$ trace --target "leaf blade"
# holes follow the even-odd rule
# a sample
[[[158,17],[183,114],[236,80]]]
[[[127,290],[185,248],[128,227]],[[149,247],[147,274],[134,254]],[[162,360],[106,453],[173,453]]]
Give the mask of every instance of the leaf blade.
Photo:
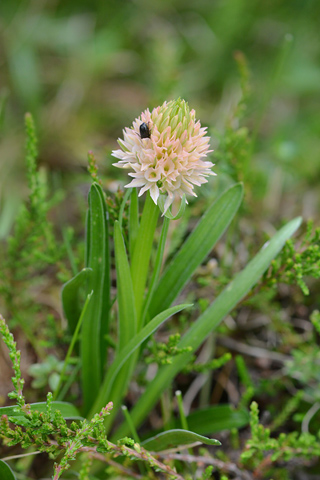
[[[236,184],[230,188],[216,201],[212,204],[202,217],[193,231],[184,243],[161,277],[150,304],[150,316],[154,317],[161,309],[169,307],[189,280],[196,269],[203,261],[212,249],[214,245],[227,228],[238,209],[240,205],[243,194],[243,188],[241,184]]]
[[[89,213],[87,216],[87,244],[86,255],[87,267],[92,269],[92,273],[88,287],[88,292],[93,291],[93,297],[84,316],[81,335],[82,387],[84,402],[84,411],[87,412],[93,403],[101,385],[103,368],[106,355],[106,343],[105,336],[107,331],[110,302],[110,267],[108,237],[108,223],[105,200],[102,189],[97,183],[92,183],[89,194]]]
[[[147,450],[150,450],[156,452],[181,445],[187,445],[191,443],[198,442],[204,443],[206,445],[221,445],[221,443],[213,438],[208,438],[193,432],[189,430],[174,429],[172,430],[168,430],[160,433],[151,438],[149,438],[140,444]]]
[[[57,401],[53,401],[51,405],[53,411],[59,410],[65,419],[82,419],[78,409],[72,404],[68,402]],[[21,412],[15,404],[14,406],[0,407],[0,416],[5,415],[13,417],[21,417]],[[47,412],[47,402],[38,402],[30,404],[31,411]]]
[[[218,446],[222,444],[216,439],[210,439],[208,438],[188,430],[176,429],[161,432],[161,433],[149,439],[144,441],[141,445],[146,449],[150,451],[160,451],[169,448],[177,446],[186,445],[196,442],[200,442],[207,445],[213,445]]]
[[[139,346],[163,323],[174,314],[191,305],[187,304],[177,305],[163,312],[150,321],[146,326],[135,335],[125,347],[121,350],[113,363],[110,367],[105,378],[98,397],[92,410],[90,416],[99,411],[107,402],[111,393],[113,382],[121,368]]]
[[[250,419],[248,410],[244,408],[234,409],[229,405],[216,405],[193,412],[187,416],[187,420],[189,428],[196,433],[203,435],[207,435],[222,431],[223,430],[228,430],[235,428],[239,429],[247,425]]]
[[[137,235],[135,241],[135,246],[131,261],[131,273],[134,292],[136,311],[138,323],[138,328],[140,328],[141,324],[140,318],[148,273],[151,253],[154,237],[154,233],[156,228],[160,210],[158,206],[154,204],[148,191]]]
[[[119,313],[118,328],[118,351],[122,350],[136,333],[137,329],[137,322],[133,289],[129,263],[121,230],[119,222],[115,220],[114,229],[114,235],[115,257],[117,281],[117,297]]]
[[[230,283],[217,298],[190,328],[178,344],[178,347],[182,347],[191,346],[194,351],[199,347],[209,333],[215,329],[223,319],[238,303],[259,279],[268,267],[271,261],[281,250],[285,242],[297,229],[301,223],[301,218],[298,217],[287,224],[279,230],[269,242],[262,247],[258,253],[241,272],[240,271]],[[150,383],[131,412],[131,417],[135,426],[139,425],[157,401],[161,393],[172,380],[179,371],[187,364],[191,357],[192,352],[179,355],[170,366],[163,367],[158,373],[154,380]],[[120,438],[125,435],[127,431],[125,426],[121,426],[115,434],[115,438]]]
[[[2,460],[0,460],[0,476],[1,480],[16,480],[16,477],[8,464]]]

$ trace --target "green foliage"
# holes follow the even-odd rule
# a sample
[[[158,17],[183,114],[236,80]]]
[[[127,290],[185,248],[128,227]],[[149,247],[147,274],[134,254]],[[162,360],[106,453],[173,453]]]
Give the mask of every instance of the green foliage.
[[[102,182],[98,175],[98,167],[93,152],[89,151],[91,152],[88,152],[88,171],[91,177],[92,181],[98,183],[102,188]]]
[[[7,463],[1,460],[0,461],[0,471],[1,479],[4,480],[16,480],[16,478],[13,473],[11,469]]]
[[[239,429],[247,425],[249,421],[248,409],[242,407],[235,409],[230,405],[219,404],[205,408],[200,408],[190,413],[186,418],[189,429],[199,434],[204,435],[211,433],[215,433],[224,430]],[[179,424],[177,421],[177,427]]]
[[[153,315],[159,312],[163,308],[169,306],[174,300],[193,274],[198,266],[202,263],[229,225],[240,205],[242,199],[243,191],[242,185],[238,184],[230,188],[220,196],[220,198],[211,204],[199,221],[191,234],[184,243],[164,271],[160,279],[150,304],[150,314]]]
[[[48,265],[52,265],[55,270],[56,274],[64,272],[65,268],[60,261],[66,256],[66,249],[55,239],[53,224],[48,218],[49,213],[53,206],[62,198],[61,191],[57,192],[55,196],[49,200],[47,181],[43,171],[37,169],[37,139],[33,117],[26,113],[25,120],[27,138],[26,145],[26,164],[29,192],[27,203],[21,207],[16,219],[13,234],[8,239],[7,246],[1,250],[0,292],[5,308],[13,322],[22,326],[25,333],[35,349],[40,355],[42,350],[34,336],[35,332],[31,320],[37,313],[39,309],[30,299],[30,291],[41,283],[44,272]]]
[[[250,190],[250,195],[252,194],[250,187],[254,185],[255,179],[250,168],[250,163],[252,152],[252,141],[249,130],[246,126],[242,125],[246,111],[250,94],[249,73],[247,61],[243,53],[238,51],[234,55],[237,62],[238,68],[240,74],[241,96],[239,101],[234,108],[227,121],[225,127],[223,134],[215,132],[219,139],[219,151],[215,153],[215,157],[221,166],[222,172],[231,177],[234,182],[243,182],[246,187],[246,191]]]
[[[152,252],[141,316],[141,332],[163,308],[170,308],[172,289],[180,289],[178,303],[195,303],[195,309],[187,309],[162,326],[164,339],[181,332],[181,338],[197,320],[196,314],[204,315],[237,271],[241,271],[266,238],[285,219],[296,215],[313,216],[318,226],[320,144],[319,97],[320,91],[318,26],[319,2],[246,2],[242,0],[223,2],[139,1],[109,2],[21,2],[13,0],[0,2],[2,52],[4,57],[0,95],[1,176],[0,181],[0,241],[11,235],[9,243],[0,243],[0,306],[19,340],[40,368],[38,379],[43,386],[51,363],[48,354],[54,353],[59,370],[68,349],[70,363],[75,362],[70,378],[58,371],[61,384],[55,394],[82,401],[79,374],[81,366],[78,334],[73,337],[75,347],[69,351],[70,335],[82,323],[78,321],[88,292],[86,282],[68,297],[68,333],[59,303],[59,287],[83,270],[83,207],[88,186],[84,153],[87,145],[92,145],[98,160],[89,152],[89,172],[93,181],[113,192],[115,177],[124,185],[124,177],[113,169],[109,155],[122,128],[143,109],[182,94],[193,105],[212,137],[217,176],[199,189],[197,203],[192,200],[183,217],[161,233],[161,248]],[[290,240],[252,292],[220,326],[219,336],[231,335],[236,349],[237,343],[261,349],[263,358],[245,355],[236,361],[236,366],[212,376],[218,386],[227,373],[228,381],[223,396],[246,406],[253,396],[272,415],[269,426],[287,432],[302,428],[316,435],[319,427],[319,413],[315,408],[320,400],[319,355],[320,316],[315,310],[319,303],[319,234],[315,228],[309,238]],[[201,215],[226,188],[238,181],[244,182],[245,194],[241,217],[232,222],[227,234],[209,246],[208,256],[215,264],[214,271],[202,277],[197,266],[192,277],[179,272],[177,283],[168,284],[168,295],[161,296],[158,287],[173,254],[179,250]],[[131,387],[127,396],[128,407],[137,405],[141,389],[148,385],[152,366],[148,369],[138,346],[142,336],[128,343],[122,352],[117,351],[118,335],[117,282],[113,257],[111,263],[112,293],[108,332],[102,338],[109,357],[102,360],[101,383],[115,375],[124,357],[132,364]],[[136,189],[129,193],[120,188],[105,197],[109,218],[109,238],[112,245],[115,221],[119,221],[130,265],[140,224],[139,204]],[[211,414],[200,407],[202,392],[193,401],[189,425],[218,429],[246,426],[246,408],[234,410],[229,406],[211,405]],[[170,387],[188,390],[192,381],[223,357],[198,364],[190,357],[187,363],[194,370],[164,382],[171,410]],[[26,117],[29,198],[17,213],[24,196],[21,111],[32,110],[39,126],[39,143],[31,116]],[[259,463],[254,476],[285,480],[306,461],[296,456],[289,463],[273,462],[270,474]],[[214,475],[222,479],[246,476],[246,468],[233,469],[237,453],[223,436],[224,468],[215,467]],[[124,471],[130,460],[117,458],[119,469],[110,466],[106,475],[114,478],[133,477],[136,471]],[[97,462],[81,452],[80,479],[87,480],[103,476],[90,473],[90,463]],[[189,352],[190,341],[171,347],[171,366]],[[162,425],[156,408],[143,430]],[[215,384],[206,398],[217,401]],[[19,479],[26,479],[28,468],[21,467]],[[214,225],[208,228],[206,239],[211,241]],[[43,392],[29,390],[33,400]],[[176,469],[183,469],[182,460],[177,460]],[[213,324],[220,311],[212,311]],[[207,462],[211,451],[205,451],[203,459]],[[205,479],[214,474],[210,466]],[[151,312],[157,301],[160,309]],[[247,433],[240,431],[240,442]],[[299,392],[304,394],[298,406]]]
[[[122,456],[133,461],[143,461],[157,472],[161,472],[172,478],[183,479],[175,471],[155,458],[146,450],[132,439],[124,438],[116,444],[111,443],[107,438],[104,423],[113,406],[111,401],[89,421],[85,419],[78,423],[73,422],[69,425],[59,410],[53,409],[52,394],[48,393],[45,408],[41,411],[32,408],[25,400],[23,393],[23,381],[20,368],[20,352],[16,349],[16,344],[2,316],[0,316],[0,333],[9,350],[9,354],[13,365],[14,374],[13,380],[14,390],[9,396],[16,401],[15,416],[2,415],[0,421],[0,436],[8,446],[19,445],[26,449],[31,447],[40,452],[47,452],[52,459],[60,456],[59,462],[54,464],[54,473],[53,480],[58,480],[64,472],[70,468],[70,462],[74,461],[79,453],[86,452],[108,463],[109,456],[104,457],[103,454],[107,453],[114,457]],[[170,443],[178,444],[197,440],[213,445],[219,444],[220,442],[202,437],[191,432],[179,431],[166,433],[162,440],[153,439],[155,443],[166,445]],[[82,469],[82,475],[88,474],[91,465],[86,460]],[[150,442],[150,448],[154,445]]]
[[[232,358],[230,353],[197,364],[194,354],[225,317],[252,290],[266,270],[262,285],[266,289],[278,282],[298,285],[306,292],[305,276],[319,277],[319,230],[310,225],[298,251],[288,239],[300,225],[299,217],[285,225],[228,285],[227,267],[221,271],[220,293],[211,304],[206,297],[200,302],[201,316],[186,327],[183,337],[168,327],[168,343],[151,343],[151,355],[143,362],[141,345],[169,318],[189,305],[171,306],[196,271],[206,259],[233,219],[241,203],[243,188],[239,183],[230,187],[216,200],[212,201],[190,235],[182,242],[173,258],[166,258],[165,249],[171,215],[164,217],[157,249],[153,244],[160,211],[148,194],[140,219],[137,192],[130,189],[124,194],[119,192],[112,201],[104,194],[93,154],[89,153],[89,172],[93,181],[89,194],[89,206],[87,216],[85,266],[78,274],[78,264],[71,247],[73,232],[63,230],[63,248],[55,240],[52,224],[47,222],[52,203],[48,201],[47,186],[36,167],[37,145],[32,117],[27,116],[27,163],[30,192],[26,219],[32,233],[26,262],[25,275],[35,268],[42,268],[46,261],[58,271],[60,259],[68,255],[74,277],[63,286],[62,301],[72,339],[64,361],[52,356],[32,367],[35,387],[46,388],[49,379],[55,395],[48,394],[45,408],[26,405],[22,391],[23,382],[19,366],[19,354],[8,331],[3,326],[3,334],[11,352],[15,370],[15,390],[10,396],[17,401],[17,415],[3,415],[0,426],[1,434],[9,445],[21,444],[24,448],[32,447],[61,459],[55,466],[55,479],[59,478],[79,453],[89,452],[95,459],[107,452],[104,462],[121,455],[127,459],[142,460],[155,470],[180,478],[179,474],[150,454],[140,445],[136,429],[161,397],[163,405],[171,397],[167,390],[179,372],[200,374],[220,368]],[[236,361],[240,381],[245,388],[238,410],[225,406],[213,406],[185,415],[181,395],[179,402],[180,418],[183,430],[170,430],[146,441],[146,447],[160,442],[160,450],[192,441],[216,444],[214,440],[201,440],[201,428],[208,432],[239,428],[248,423],[246,406],[256,391],[243,358],[239,356]],[[263,452],[280,447],[296,448],[295,440],[311,442],[311,437],[286,436],[288,444],[280,434],[277,445],[269,432],[284,425],[302,401],[303,393],[299,391],[294,398],[288,400],[268,430],[257,423],[258,413],[253,411],[251,420],[252,440],[243,456],[243,461],[248,461],[248,468],[264,469]],[[231,165],[236,155],[240,158],[229,178],[251,182],[249,163],[252,154],[248,131],[232,120],[224,137],[225,145],[221,154],[227,164]],[[110,442],[106,435],[115,424],[115,419],[133,378],[145,383],[146,363],[156,362],[160,367],[140,398],[135,401],[131,414],[125,410],[127,422],[115,431],[114,438],[118,439],[130,431],[135,440],[124,438],[117,444]],[[82,412],[88,417],[69,424],[52,399],[63,399],[71,386],[78,388],[76,376],[81,365]],[[17,230],[8,248],[10,262],[18,258],[22,234],[28,239],[28,232],[19,216]],[[242,70],[243,96],[234,113],[233,120],[243,118],[247,95],[247,71],[244,58],[238,55],[239,66]],[[111,277],[114,263],[116,278],[116,309],[111,301]],[[90,476],[91,463],[84,459],[83,465],[77,464],[83,478]],[[309,378],[315,383],[318,379],[311,377],[311,360],[318,361],[317,354],[313,357],[310,348],[308,358]],[[315,312],[312,317],[315,328],[320,331],[319,315]],[[7,301],[18,293],[13,284]],[[290,461],[292,457],[284,451],[279,458]],[[272,450],[270,465],[279,459]],[[113,249],[109,247],[111,227],[113,231]],[[294,353],[297,362],[302,362],[301,353]],[[126,463],[119,462],[119,469],[126,468]],[[277,256],[286,242],[285,251]],[[135,377],[136,371],[141,371],[141,377]],[[287,366],[287,375],[294,377]],[[79,353],[80,359],[70,357]],[[202,281],[204,287],[211,284]]]
[[[297,218],[289,223],[279,231],[273,238],[249,263],[244,270],[239,273],[217,298],[187,331],[178,345],[179,349],[191,346],[194,352],[207,337],[219,324],[222,320],[251,289],[257,282],[268,267],[271,260],[279,253],[285,242],[296,230],[301,223],[301,219]],[[171,365],[167,365],[162,367],[153,381],[150,382],[147,388],[132,411],[132,417],[135,425],[139,425],[145,417],[147,411],[150,411],[158,399],[165,387],[170,383],[177,373],[181,371],[190,360],[191,356],[191,352],[182,354],[175,358]],[[116,434],[122,436],[126,431],[126,427],[121,427]],[[224,225],[220,225],[221,230],[224,231]]]
[[[274,463],[283,461],[288,462],[293,459],[302,458],[305,460],[311,460],[320,455],[320,434],[314,435],[307,433],[300,434],[296,431],[288,434],[282,433],[276,438],[271,437],[270,429],[265,427],[259,423],[259,411],[257,402],[252,402],[250,418],[251,438],[247,441],[245,450],[241,455],[241,459],[244,465],[255,469],[256,475],[260,475],[261,478],[269,478],[270,472]]]
[[[278,429],[280,427],[291,417],[293,412],[297,409],[304,395],[304,391],[300,390],[291,398],[290,398],[283,408],[282,408],[280,412],[273,421],[271,425],[270,426],[270,430],[271,432]]]
[[[303,391],[307,399],[312,402],[316,402],[320,400],[320,378],[319,369],[314,366],[320,364],[320,352],[317,337],[319,334],[319,321],[320,319],[318,311],[314,311],[311,316],[311,321],[315,330],[309,342],[304,342],[299,345],[299,348],[294,348],[291,353],[291,358],[285,362],[285,374],[292,378],[294,381],[298,381],[303,387]]]
[[[320,227],[314,229],[313,221],[310,220],[307,225],[305,236],[297,247],[291,239],[287,241],[283,249],[277,258],[272,261],[270,269],[266,273],[264,277],[267,286],[271,287],[281,283],[292,285],[297,284],[301,289],[304,295],[309,295],[309,289],[304,278],[312,277],[316,279],[320,278]]]
[[[84,411],[88,412],[98,393],[102,380],[102,376],[106,359],[106,347],[107,343],[106,336],[109,332],[110,298],[110,256],[108,231],[109,227],[105,199],[102,189],[97,183],[93,183],[90,189],[88,200],[89,204],[87,216],[86,254],[85,267],[92,270],[92,274],[88,276],[87,289],[87,295],[92,291],[92,298],[85,313],[83,320],[80,345],[82,368],[81,375],[84,400]]]
[[[51,390],[53,390],[56,388],[59,381],[61,371],[62,371],[64,363],[63,361],[59,361],[54,355],[49,355],[44,362],[32,364],[29,368],[29,373],[34,379],[32,382],[32,388],[41,388],[46,387],[48,384]],[[70,370],[66,373],[70,374]]]
[[[19,281],[27,274],[30,267],[34,267],[34,262],[40,262],[41,265],[49,263],[54,263],[59,259],[60,255],[53,234],[53,224],[47,220],[48,212],[52,205],[52,201],[49,202],[47,198],[47,183],[37,166],[37,137],[34,122],[31,114],[26,114],[25,121],[27,138],[26,147],[26,163],[29,192],[29,197],[27,205],[23,206],[16,220],[14,234],[8,241],[8,264],[13,268],[17,268],[17,263],[19,260],[19,272],[15,272]]]
[[[157,363],[159,365],[164,365],[171,364],[174,357],[182,353],[189,352],[193,349],[190,347],[180,348],[177,346],[180,340],[181,335],[177,333],[177,334],[170,335],[167,343],[157,342],[154,338],[149,345],[149,349],[150,353],[145,360],[147,364],[153,363]]]
[[[238,355],[237,355],[235,361],[236,359],[236,364],[241,383],[245,387],[245,391],[242,394],[241,401],[241,405],[246,406],[247,406],[250,401],[255,393],[255,389],[244,360],[242,356]]]
[[[230,361],[232,359],[232,355],[228,352],[219,357],[211,360],[211,361],[204,363],[197,363],[196,360],[196,356],[194,356],[189,365],[186,366],[182,371],[186,373],[193,372],[203,373],[209,371],[213,371],[220,368]]]
[[[204,444],[218,446],[222,444],[219,441],[214,439],[209,439],[207,438],[184,429],[185,430],[177,430],[168,430],[159,434],[154,437],[150,438],[142,443],[143,446],[149,450],[154,451],[159,451],[181,445],[186,445],[191,444],[195,442],[200,442]]]

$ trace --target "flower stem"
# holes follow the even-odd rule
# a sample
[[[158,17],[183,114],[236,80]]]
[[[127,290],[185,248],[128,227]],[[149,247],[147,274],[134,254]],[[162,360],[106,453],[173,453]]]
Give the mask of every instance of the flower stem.
[[[147,277],[150,258],[153,240],[159,214],[159,208],[153,201],[148,193],[146,199],[138,232],[132,257],[131,272],[135,301],[136,312],[138,323],[138,331],[141,327],[141,314]]]
[[[141,326],[143,327],[146,322],[146,318],[148,311],[149,306],[153,296],[159,277],[162,264],[167,235],[170,221],[167,217],[164,217],[162,229],[161,233],[154,267],[153,272],[150,283],[148,287],[148,291],[144,302],[141,320]]]

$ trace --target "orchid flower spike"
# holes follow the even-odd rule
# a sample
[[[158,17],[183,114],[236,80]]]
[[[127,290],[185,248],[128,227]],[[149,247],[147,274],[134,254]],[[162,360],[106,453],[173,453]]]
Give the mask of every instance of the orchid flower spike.
[[[165,213],[176,197],[182,198],[183,194],[197,196],[194,191],[194,185],[198,186],[209,181],[205,178],[216,173],[211,171],[213,164],[209,161],[202,160],[213,150],[209,150],[209,143],[210,137],[206,135],[207,129],[201,127],[200,121],[195,121],[195,111],[189,109],[188,104],[179,98],[175,101],[166,102],[161,106],[154,108],[151,113],[148,108],[134,121],[132,128],[126,128],[123,132],[124,139],[117,139],[121,149],[113,151],[112,155],[120,160],[114,166],[121,168],[134,170],[128,175],[134,178],[126,187],[141,187],[139,196],[149,190],[152,199],[156,205],[160,194],[167,195],[164,207]]]

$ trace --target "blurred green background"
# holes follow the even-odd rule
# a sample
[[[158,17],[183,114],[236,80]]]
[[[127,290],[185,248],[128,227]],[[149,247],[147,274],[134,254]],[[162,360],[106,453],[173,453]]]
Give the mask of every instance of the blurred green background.
[[[243,123],[252,133],[254,141],[247,169],[252,178],[246,186],[247,190],[256,188],[256,213],[287,218],[301,213],[308,217],[317,215],[319,203],[320,157],[320,50],[319,32],[320,2],[309,0],[270,0],[263,2],[256,0],[200,0],[196,1],[168,0],[93,1],[85,0],[1,0],[0,5],[0,137],[0,192],[1,208],[0,236],[5,236],[10,229],[20,201],[27,196],[24,162],[24,113],[29,110],[34,115],[39,133],[39,159],[52,185],[69,186],[85,181],[87,150],[94,150],[100,168],[112,189],[112,179],[122,178],[119,171],[112,167],[110,154],[124,126],[130,126],[132,121],[143,110],[179,96],[187,100],[203,124],[208,126],[214,148],[219,152],[219,134],[223,134],[241,95],[239,71],[234,56],[239,50],[244,53],[250,73],[250,94]],[[225,161],[216,161],[215,171],[222,177],[228,175]],[[209,189],[220,183],[219,177],[210,179]]]

